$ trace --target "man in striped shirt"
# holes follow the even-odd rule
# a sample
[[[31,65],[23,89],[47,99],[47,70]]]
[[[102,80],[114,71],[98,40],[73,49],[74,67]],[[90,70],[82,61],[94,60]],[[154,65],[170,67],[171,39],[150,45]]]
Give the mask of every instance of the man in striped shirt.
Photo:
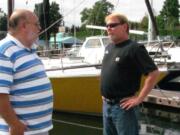
[[[41,27],[40,27],[38,18],[34,13],[28,10],[20,9],[13,12],[9,20],[9,29],[8,34],[6,38],[0,41],[0,135],[48,135],[48,131],[52,128],[52,119],[53,97],[52,88],[49,80],[46,74],[42,63],[32,47],[33,43],[37,40]]]

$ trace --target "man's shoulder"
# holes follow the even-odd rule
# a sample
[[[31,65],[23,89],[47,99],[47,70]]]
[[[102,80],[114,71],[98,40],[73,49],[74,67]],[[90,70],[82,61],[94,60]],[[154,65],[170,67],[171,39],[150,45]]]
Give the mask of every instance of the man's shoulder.
[[[105,48],[105,50],[110,49],[115,46],[113,43],[109,43]]]
[[[128,43],[132,45],[130,46],[134,49],[138,49],[141,48],[145,49],[145,48],[144,44],[140,43],[136,41],[130,40],[130,43]]]
[[[7,49],[13,46],[15,46],[14,42],[6,38],[0,41],[0,53],[3,54],[7,52],[5,51],[9,50]]]
[[[138,46],[143,46],[145,45],[134,40],[129,39],[129,44],[135,45]]]

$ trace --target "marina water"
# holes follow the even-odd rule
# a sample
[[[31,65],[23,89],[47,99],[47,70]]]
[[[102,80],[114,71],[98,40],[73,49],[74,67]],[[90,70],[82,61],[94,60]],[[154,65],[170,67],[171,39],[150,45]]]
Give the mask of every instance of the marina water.
[[[159,107],[151,105],[146,105],[145,107],[143,106],[139,107],[141,111],[139,119],[140,125],[140,135],[180,135],[180,116],[179,109],[175,108]],[[102,135],[102,126],[103,128],[102,121],[102,116],[96,116],[84,115],[75,113],[59,112],[54,112],[53,119],[54,128],[53,129],[50,133],[50,135]]]

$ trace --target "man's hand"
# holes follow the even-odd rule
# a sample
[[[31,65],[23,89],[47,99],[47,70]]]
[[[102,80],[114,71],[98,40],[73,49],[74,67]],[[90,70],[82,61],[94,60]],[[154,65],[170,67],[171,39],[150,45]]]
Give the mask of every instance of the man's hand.
[[[137,96],[131,96],[133,97],[128,97],[121,100],[120,103],[120,107],[121,107],[126,110],[130,110],[129,109],[136,106],[140,104],[143,100],[141,99]]]
[[[18,122],[14,122],[16,123],[10,126],[10,135],[24,135],[24,133],[27,128],[27,126],[20,121],[16,121]]]

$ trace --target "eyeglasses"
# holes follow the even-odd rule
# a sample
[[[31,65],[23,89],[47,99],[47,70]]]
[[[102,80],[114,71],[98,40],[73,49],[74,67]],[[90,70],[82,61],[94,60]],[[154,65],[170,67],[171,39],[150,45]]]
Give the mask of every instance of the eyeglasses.
[[[107,24],[106,27],[107,28],[112,28],[116,27],[120,25],[122,25],[122,23],[109,23],[111,24]]]

